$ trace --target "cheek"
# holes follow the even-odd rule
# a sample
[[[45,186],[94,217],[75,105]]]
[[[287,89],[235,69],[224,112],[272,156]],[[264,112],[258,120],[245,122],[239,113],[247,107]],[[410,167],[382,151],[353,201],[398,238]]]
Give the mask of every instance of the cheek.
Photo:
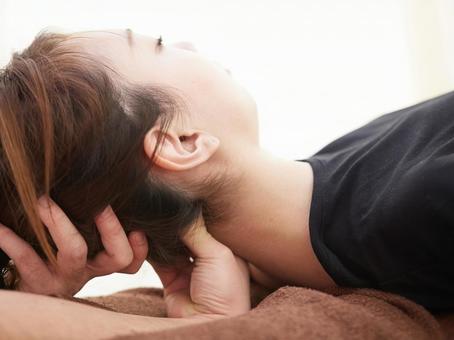
[[[138,82],[148,84],[154,84],[158,86],[168,86],[176,90],[176,94],[180,96],[189,111],[196,116],[198,127],[203,128],[216,127],[223,130],[227,133],[240,133],[247,136],[254,142],[258,140],[258,125],[256,104],[250,93],[221,67],[199,58],[183,58],[168,55],[152,60],[145,58],[136,58],[129,66],[131,78]]]
[[[232,84],[230,94],[230,100],[227,101],[227,103],[231,109],[233,118],[238,122],[240,128],[246,133],[253,136],[257,135],[258,131],[258,121],[257,106],[255,101],[251,94],[245,88],[235,81],[232,81]]]
[[[221,129],[242,135],[254,144],[258,143],[258,118],[256,102],[247,90],[230,80],[215,89],[211,89],[210,94],[212,94],[210,106],[214,115],[212,117]]]

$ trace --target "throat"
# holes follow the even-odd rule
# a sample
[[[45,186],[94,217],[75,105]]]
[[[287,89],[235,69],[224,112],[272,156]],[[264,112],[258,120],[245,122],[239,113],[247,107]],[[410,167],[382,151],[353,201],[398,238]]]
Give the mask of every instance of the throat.
[[[296,278],[295,274],[289,273],[288,266],[301,266],[302,253],[301,248],[309,242],[308,232],[309,214],[312,192],[313,177],[311,166],[307,163],[278,158],[268,154],[262,154],[259,159],[243,165],[244,175],[236,198],[230,204],[231,219],[218,225],[213,225],[209,230],[215,238],[229,247],[234,253],[270,274],[290,282],[294,282]]]

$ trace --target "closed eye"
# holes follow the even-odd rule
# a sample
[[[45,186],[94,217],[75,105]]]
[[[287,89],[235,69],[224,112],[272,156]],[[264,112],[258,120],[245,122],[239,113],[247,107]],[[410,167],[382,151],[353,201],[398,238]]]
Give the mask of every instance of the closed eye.
[[[154,48],[158,49],[161,49],[163,45],[162,42],[163,40],[161,34],[158,39],[156,41],[156,47]]]

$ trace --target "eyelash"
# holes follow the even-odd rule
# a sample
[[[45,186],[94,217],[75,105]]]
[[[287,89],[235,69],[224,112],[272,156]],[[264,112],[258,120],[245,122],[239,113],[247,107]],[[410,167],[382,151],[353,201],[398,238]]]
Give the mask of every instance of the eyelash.
[[[162,36],[159,36],[158,41],[157,39],[157,44],[158,48],[160,46],[162,46],[162,40],[163,42]]]

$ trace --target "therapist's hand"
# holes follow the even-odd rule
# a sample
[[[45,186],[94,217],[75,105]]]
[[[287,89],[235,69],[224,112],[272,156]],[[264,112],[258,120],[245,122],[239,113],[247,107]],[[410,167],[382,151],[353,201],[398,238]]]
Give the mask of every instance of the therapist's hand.
[[[190,251],[194,261],[192,262],[187,259],[181,259],[181,263],[176,266],[170,267],[156,264],[150,261],[162,281],[168,317],[206,319],[214,319],[243,314],[250,310],[250,281],[248,268],[244,260],[234,254],[228,247],[214,239],[207,230],[201,215],[194,227],[180,237]]]
[[[148,251],[148,243],[144,234],[138,231],[130,232],[128,237],[110,206],[95,218],[95,222],[100,233],[105,250],[99,252],[93,260],[87,260],[87,244],[79,232],[66,215],[55,202],[43,196],[39,199],[38,209],[42,221],[47,228],[58,249],[57,256],[57,267],[52,266],[39,257],[32,247],[9,228],[0,224],[0,247],[14,262],[20,277],[16,290],[40,294],[66,297],[74,295],[92,278],[117,272],[128,273],[133,273],[137,272],[146,258]]]

